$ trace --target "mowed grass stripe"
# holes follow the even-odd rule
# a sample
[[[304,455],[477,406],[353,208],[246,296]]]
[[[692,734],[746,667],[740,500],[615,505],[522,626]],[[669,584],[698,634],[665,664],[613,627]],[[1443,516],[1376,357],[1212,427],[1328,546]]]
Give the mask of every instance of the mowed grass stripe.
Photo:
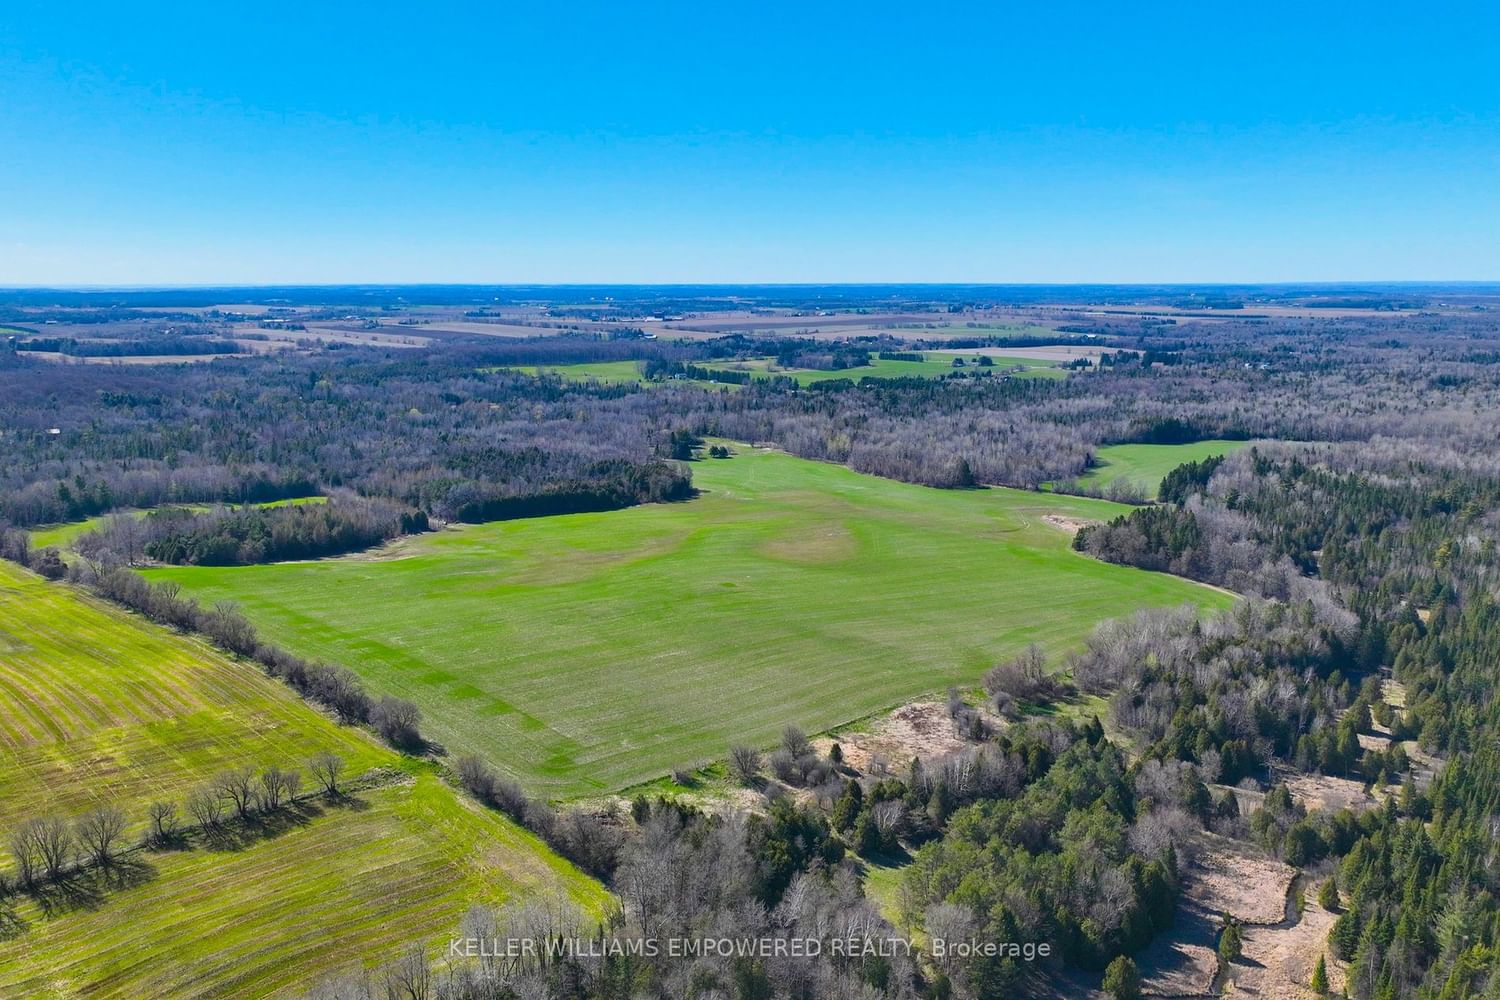
[[[151,874],[143,883],[107,892],[102,905],[48,916],[29,898],[8,903],[25,932],[0,943],[0,996],[178,997],[189,998],[293,995],[323,974],[392,956],[413,939],[439,949],[472,903],[498,905],[515,898],[569,899],[587,912],[601,913],[608,898],[602,887],[579,874],[529,834],[500,817],[462,803],[433,777],[421,776],[411,784],[363,792],[356,807],[323,805],[300,826],[234,851],[205,849],[144,855]]]
[[[730,742],[770,743],[787,723],[823,730],[951,684],[973,684],[987,666],[1036,640],[1055,656],[1078,644],[1094,622],[1149,606],[1224,606],[1231,597],[1173,577],[1100,563],[1071,552],[1068,533],[1042,520],[1046,514],[1105,520],[1129,509],[1097,500],[1008,490],[939,491],[861,475],[848,469],[740,447],[736,458],[692,466],[703,495],[689,503],[462,527],[423,537],[392,560],[354,558],[258,567],[154,569],[147,575],[177,581],[204,600],[234,599],[272,638],[290,648],[346,664],[367,678],[373,691],[413,698],[425,711],[424,731],[455,752],[477,751],[509,769],[535,789],[559,798],[612,790],[655,777],[673,766],[722,755]]]

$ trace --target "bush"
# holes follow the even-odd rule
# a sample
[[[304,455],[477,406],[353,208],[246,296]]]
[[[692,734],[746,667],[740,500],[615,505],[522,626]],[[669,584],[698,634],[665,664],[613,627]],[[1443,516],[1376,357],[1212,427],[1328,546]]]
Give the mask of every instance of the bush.
[[[370,722],[382,737],[397,748],[412,750],[420,748],[422,744],[419,728],[421,713],[417,705],[411,701],[386,695],[371,707],[369,714]]]
[[[56,548],[44,548],[33,554],[30,561],[30,568],[51,581],[63,578],[67,572],[67,568]]]

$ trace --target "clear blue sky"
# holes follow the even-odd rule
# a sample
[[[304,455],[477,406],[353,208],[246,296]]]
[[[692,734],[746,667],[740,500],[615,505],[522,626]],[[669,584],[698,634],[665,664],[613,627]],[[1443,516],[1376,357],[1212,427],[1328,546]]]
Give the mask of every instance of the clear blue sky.
[[[6,0],[0,7],[0,284],[430,281],[1201,281],[1500,278],[1500,18],[1492,4],[1380,3],[678,4],[109,3]]]

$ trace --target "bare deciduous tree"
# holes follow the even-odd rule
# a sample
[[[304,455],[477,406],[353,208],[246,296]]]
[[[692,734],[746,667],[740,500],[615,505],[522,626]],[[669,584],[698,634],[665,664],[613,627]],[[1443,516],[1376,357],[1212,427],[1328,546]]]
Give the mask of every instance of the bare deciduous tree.
[[[178,818],[176,804],[165,800],[152,802],[146,810],[150,824],[150,839],[156,844],[166,844],[175,839],[178,833]]]
[[[92,863],[106,868],[114,862],[127,822],[124,812],[116,806],[103,806],[84,815],[75,823],[74,830],[77,841]]]
[[[44,872],[49,879],[55,879],[66,869],[72,859],[75,845],[72,831],[67,822],[60,817],[46,817],[35,821],[33,836]]]
[[[215,778],[214,784],[219,793],[232,804],[238,817],[243,820],[248,820],[254,813],[256,802],[256,776],[254,770],[248,766],[230,770],[222,773]]]
[[[211,829],[218,827],[223,820],[224,799],[218,788],[210,784],[198,788],[189,794],[186,802],[187,810],[202,828]]]
[[[729,765],[731,773],[741,784],[749,785],[755,782],[760,774],[762,764],[761,757],[758,751],[748,746],[741,745],[731,748],[729,756]]]
[[[344,768],[344,761],[336,755],[325,751],[315,755],[307,761],[308,769],[328,796],[337,796],[339,792],[339,780]]]
[[[286,771],[275,765],[265,769],[259,776],[258,798],[263,809],[272,812],[279,810],[289,799],[293,793],[292,786],[294,782],[300,786],[300,773]]]
[[[36,824],[40,821],[34,819],[23,822],[10,836],[10,848],[16,867],[18,880],[23,886],[30,887],[35,884],[42,871],[42,860],[37,837]]]

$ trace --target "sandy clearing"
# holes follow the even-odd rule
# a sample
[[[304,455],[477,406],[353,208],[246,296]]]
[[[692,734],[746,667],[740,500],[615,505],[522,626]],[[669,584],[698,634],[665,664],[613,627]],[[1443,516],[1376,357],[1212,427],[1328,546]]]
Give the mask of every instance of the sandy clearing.
[[[1074,534],[1084,527],[1103,523],[1097,520],[1056,514],[1045,514],[1040,518],[1045,522],[1068,532]]]
[[[874,776],[903,773],[913,756],[932,758],[963,749],[970,742],[957,734],[945,704],[936,702],[917,702],[902,706],[874,721],[866,730],[841,732],[835,738],[821,737],[812,741],[818,752],[824,756],[833,742],[840,744],[845,764],[862,773]]]

